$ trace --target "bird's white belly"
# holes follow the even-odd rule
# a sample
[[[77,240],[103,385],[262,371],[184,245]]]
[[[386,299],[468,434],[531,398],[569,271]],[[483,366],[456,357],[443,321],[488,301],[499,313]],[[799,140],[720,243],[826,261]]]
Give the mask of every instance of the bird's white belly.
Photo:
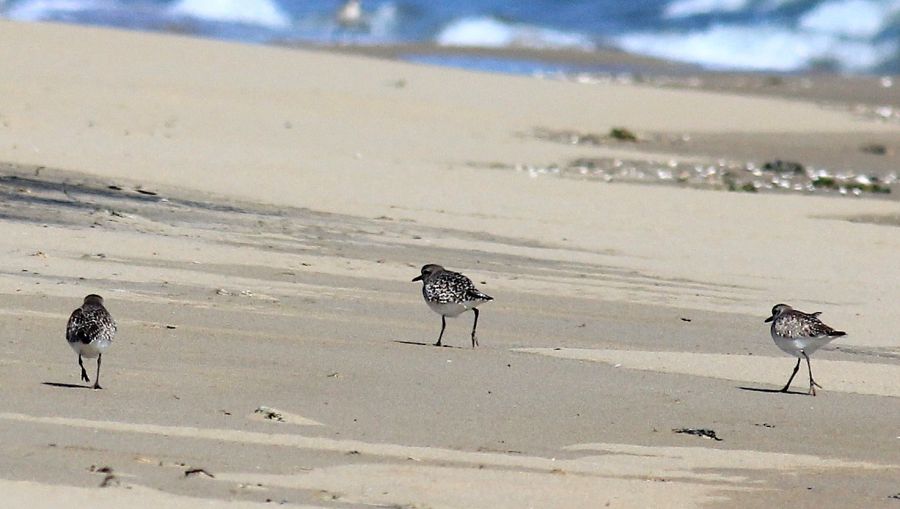
[[[73,350],[78,354],[86,358],[96,358],[100,354],[105,353],[111,344],[111,341],[107,340],[96,340],[89,344],[85,344],[80,342],[69,343]]]
[[[821,347],[830,342],[833,338],[824,337],[820,338],[784,338],[779,336],[773,335],[773,339],[778,347],[787,354],[797,357],[802,357],[801,351],[809,355]]]
[[[468,310],[473,308],[481,302],[472,301],[462,303],[440,303],[428,302],[429,307],[438,314],[449,317],[455,317]]]

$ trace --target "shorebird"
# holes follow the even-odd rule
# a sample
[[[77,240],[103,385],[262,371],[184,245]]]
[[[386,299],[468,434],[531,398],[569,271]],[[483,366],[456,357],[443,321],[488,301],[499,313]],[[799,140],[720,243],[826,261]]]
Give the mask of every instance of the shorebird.
[[[842,331],[835,330],[819,320],[820,312],[809,314],[796,310],[785,304],[777,304],[772,309],[772,315],[764,321],[772,323],[770,331],[775,344],[783,351],[797,358],[797,362],[789,379],[780,392],[787,392],[790,385],[799,368],[801,359],[805,359],[807,363],[809,372],[809,395],[816,396],[815,387],[823,388],[813,379],[809,357],[813,352],[837,338],[847,334]]]
[[[99,377],[102,354],[109,348],[117,330],[116,323],[104,306],[102,296],[91,294],[85,297],[82,306],[72,312],[67,325],[66,338],[69,344],[78,355],[78,362],[81,369],[81,379],[85,382],[90,382],[82,362],[82,357],[97,358],[97,371],[92,389],[103,389],[99,384]]]
[[[344,27],[354,27],[359,25],[362,23],[363,13],[360,0],[347,0],[338,10],[335,15],[338,24]]]
[[[476,289],[472,281],[462,274],[444,269],[444,267],[434,264],[427,264],[421,268],[421,274],[411,280],[423,282],[422,293],[425,301],[432,310],[441,315],[442,323],[441,331],[438,339],[434,346],[442,346],[442,338],[446,325],[446,317],[455,317],[471,309],[474,314],[474,319],[471,337],[473,349],[478,345],[476,331],[479,314],[478,305],[493,300],[493,298]]]

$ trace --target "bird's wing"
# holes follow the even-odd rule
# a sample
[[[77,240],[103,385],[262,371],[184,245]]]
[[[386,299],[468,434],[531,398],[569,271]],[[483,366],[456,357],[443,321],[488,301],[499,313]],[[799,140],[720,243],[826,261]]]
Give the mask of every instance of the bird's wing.
[[[441,303],[445,303],[456,302],[460,296],[466,295],[469,291],[474,289],[474,285],[469,278],[461,274],[449,271],[445,271],[432,278],[425,286],[424,291],[428,299],[434,301]]]
[[[67,324],[66,335],[67,342],[73,343],[77,342],[88,343],[90,342],[88,331],[85,325],[87,325],[84,314],[80,307],[72,312]]]
[[[481,300],[486,301],[493,300],[493,298],[486,294],[475,288],[472,288],[467,291],[466,295],[473,300]]]
[[[810,314],[805,314],[800,318],[801,326],[801,334],[806,337],[819,338],[830,337],[844,335],[844,333],[835,330],[818,319],[818,316],[821,312]]]
[[[69,342],[80,342],[86,344],[90,344],[94,339],[104,338],[111,341],[116,332],[117,328],[115,321],[112,318],[104,309],[94,309],[86,310],[79,308],[74,311],[70,317],[67,327],[67,333],[66,337]]]

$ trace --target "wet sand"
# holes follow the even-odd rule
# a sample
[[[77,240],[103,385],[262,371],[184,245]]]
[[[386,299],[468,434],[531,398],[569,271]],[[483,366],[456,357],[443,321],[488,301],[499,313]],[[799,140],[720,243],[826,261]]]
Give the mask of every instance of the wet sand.
[[[648,507],[894,506],[900,457],[900,347],[896,337],[900,237],[895,200],[776,193],[740,193],[548,178],[471,163],[544,164],[580,157],[659,158],[647,143],[572,146],[521,135],[539,127],[601,134],[620,124],[645,133],[688,134],[738,158],[743,140],[793,139],[829,164],[835,136],[891,138],[900,127],[803,101],[620,84],[581,85],[413,66],[358,57],[60,26],[1,24],[0,50],[4,104],[0,115],[0,247],[6,261],[0,280],[0,379],[6,394],[0,407],[0,487],[11,506],[58,507],[256,507],[283,502],[290,507]],[[774,346],[763,321],[772,305],[783,300],[850,333],[813,356],[820,396],[805,396],[802,371],[789,394],[777,393],[795,363]],[[441,325],[410,280],[427,261],[463,271],[496,300],[482,307],[478,350],[467,347],[471,315],[448,321],[445,349],[432,347]],[[103,363],[103,392],[80,387],[76,358],[62,339],[66,318],[86,293],[100,293],[119,322],[119,335]],[[721,441],[672,432],[682,428],[713,429]],[[284,423],[253,412],[262,405],[284,413]],[[672,148],[666,157],[698,157]]]

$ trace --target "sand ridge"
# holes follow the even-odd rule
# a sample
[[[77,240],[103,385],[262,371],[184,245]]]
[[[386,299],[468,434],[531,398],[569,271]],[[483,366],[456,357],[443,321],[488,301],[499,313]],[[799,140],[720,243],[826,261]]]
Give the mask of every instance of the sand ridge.
[[[272,486],[340,493],[343,501],[371,504],[390,504],[410,501],[436,507],[521,507],[528,504],[582,507],[606,498],[633,508],[664,497],[680,507],[698,507],[715,500],[725,501],[717,492],[755,490],[761,488],[749,473],[755,470],[775,470],[799,473],[807,469],[898,469],[898,465],[884,465],[820,458],[812,456],[729,450],[721,451],[706,447],[651,447],[622,444],[579,444],[566,447],[569,451],[600,454],[567,459],[466,451],[309,437],[293,434],[243,432],[234,430],[144,424],[2,413],[0,419],[20,423],[36,423],[95,430],[234,442],[250,445],[274,445],[358,455],[369,460],[388,459],[402,462],[398,464],[367,463],[315,469],[295,475],[279,475],[237,472],[215,474],[216,481]],[[710,473],[709,469],[724,469],[735,472],[729,475]]]
[[[186,509],[210,507],[221,507],[229,509],[261,509],[269,506],[263,502],[256,503],[237,501],[224,502],[194,497],[178,496],[136,485],[130,485],[124,488],[93,489],[54,485],[24,481],[11,481],[0,479],[0,488],[3,492],[3,503],[11,507],[31,507],[37,509],[65,507],[76,509],[112,509],[139,504],[176,509]],[[291,509],[320,509],[325,506],[302,505],[290,504]]]
[[[555,358],[601,362],[625,369],[634,369],[740,381],[763,389],[767,388],[779,389],[790,375],[794,362],[788,356],[774,357],[684,352],[554,348],[523,348],[515,351],[549,356]],[[825,390],[894,397],[900,397],[900,365],[817,359],[813,357],[812,364],[819,380],[827,380]],[[803,373],[798,373],[791,388],[796,391],[804,391],[807,386]]]

